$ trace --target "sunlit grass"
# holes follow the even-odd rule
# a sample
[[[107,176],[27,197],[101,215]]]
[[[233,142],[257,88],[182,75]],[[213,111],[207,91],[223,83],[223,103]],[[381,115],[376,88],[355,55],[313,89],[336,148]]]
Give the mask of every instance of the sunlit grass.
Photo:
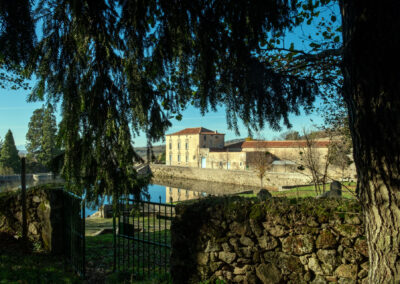
[[[316,193],[314,185],[308,185],[306,186],[301,186],[288,189],[281,191],[270,191],[271,195],[275,197],[299,198],[310,197],[315,197],[320,194]],[[355,198],[355,194],[356,182],[343,182],[342,185],[342,198]],[[255,193],[247,193],[245,194],[239,194],[239,196],[247,198],[253,198],[257,197]],[[325,191],[329,191],[329,184],[326,184]],[[322,190],[322,185],[321,188]]]

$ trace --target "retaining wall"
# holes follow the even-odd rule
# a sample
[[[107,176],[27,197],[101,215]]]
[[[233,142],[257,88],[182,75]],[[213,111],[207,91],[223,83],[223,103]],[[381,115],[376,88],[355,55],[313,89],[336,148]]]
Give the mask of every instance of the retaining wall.
[[[176,217],[171,227],[172,241],[171,272],[174,283],[196,283],[206,280],[213,284],[218,278],[228,283],[367,283],[368,265],[368,250],[361,213],[361,205],[353,200],[319,200],[317,204],[314,199],[291,200],[280,198],[273,198],[263,202],[235,197],[215,197],[181,204],[176,207]]]
[[[64,245],[63,240],[65,222],[63,216],[63,190],[58,185],[58,189],[51,185],[44,185],[31,188],[27,190],[26,199],[28,234],[28,238],[32,241],[37,242],[46,250],[55,253],[59,253],[63,252]],[[19,191],[3,193],[0,196],[0,232],[6,232],[15,236],[22,236],[22,206],[21,193]]]
[[[210,182],[231,183],[231,184],[244,185],[260,188],[260,180],[256,172],[252,171],[231,170],[217,169],[207,169],[187,167],[171,166],[155,164],[150,164],[150,170],[155,178],[173,178],[205,180]],[[306,184],[311,181],[308,176],[297,173],[283,173],[267,172],[263,180],[263,187],[269,189],[276,190],[283,186],[302,184]]]

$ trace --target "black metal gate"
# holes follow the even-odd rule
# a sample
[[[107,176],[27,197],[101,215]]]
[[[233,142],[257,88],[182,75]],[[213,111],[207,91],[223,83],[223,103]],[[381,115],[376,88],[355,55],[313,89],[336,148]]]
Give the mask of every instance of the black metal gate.
[[[80,197],[68,192],[64,191],[64,209],[65,231],[65,251],[65,258],[67,263],[79,276],[84,277],[85,275],[85,201]]]
[[[165,204],[160,202],[140,201],[129,198],[121,198],[118,205],[119,209],[114,219],[114,228],[115,266],[116,270],[131,273],[135,279],[143,279],[155,276],[160,277],[167,276],[169,272],[171,241],[170,228],[171,222],[175,215],[175,206],[171,204]]]

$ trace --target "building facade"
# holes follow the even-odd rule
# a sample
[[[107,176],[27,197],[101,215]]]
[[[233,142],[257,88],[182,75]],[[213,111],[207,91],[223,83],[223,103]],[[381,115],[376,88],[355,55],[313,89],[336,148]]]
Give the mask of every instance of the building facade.
[[[187,128],[175,133],[166,135],[166,165],[216,169],[239,170],[251,170],[257,167],[257,158],[263,153],[269,153],[272,157],[271,166],[269,171],[276,172],[298,172],[299,166],[305,164],[306,154],[311,151],[316,163],[323,167],[328,153],[329,140],[323,140],[314,141],[312,148],[307,147],[307,142],[302,140],[266,141],[253,140],[240,142],[225,146],[224,134],[201,127],[195,128]],[[346,175],[353,177],[356,175],[354,166],[348,169]],[[331,166],[330,170],[332,176],[339,176],[338,170]]]
[[[171,134],[166,135],[166,164],[169,165],[193,167],[207,167],[207,156],[206,152],[210,149],[218,149],[222,150],[224,147],[224,134],[201,127],[195,128],[187,128],[181,131]]]

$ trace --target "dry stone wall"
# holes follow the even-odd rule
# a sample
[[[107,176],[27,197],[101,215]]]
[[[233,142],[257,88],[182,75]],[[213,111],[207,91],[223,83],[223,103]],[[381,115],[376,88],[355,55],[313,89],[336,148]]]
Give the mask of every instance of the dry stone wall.
[[[215,197],[178,205],[176,209],[177,216],[172,225],[172,242],[171,273],[174,283],[196,283],[207,280],[212,283],[219,279],[228,283],[367,283],[368,265],[368,252],[361,215],[361,206],[354,200],[316,200],[311,198],[296,200],[273,198],[263,202],[235,197]]]
[[[26,200],[27,215],[28,237],[31,241],[39,243],[46,250],[55,253],[62,253],[64,244],[62,239],[64,227],[63,218],[63,196],[62,187],[51,185],[33,187],[27,191]],[[0,197],[0,232],[5,232],[17,236],[22,236],[22,202],[20,192],[11,192],[9,193],[3,193]]]
[[[259,187],[260,185],[260,180],[257,176],[257,173],[253,171],[214,169],[207,169],[187,167],[171,166],[155,164],[151,164],[150,169],[154,177],[159,179],[174,178],[205,180],[211,182],[216,182]],[[269,189],[273,189],[275,190],[283,186],[291,185],[306,184],[311,181],[309,177],[298,173],[283,173],[267,172],[267,173],[263,180],[263,185]]]

